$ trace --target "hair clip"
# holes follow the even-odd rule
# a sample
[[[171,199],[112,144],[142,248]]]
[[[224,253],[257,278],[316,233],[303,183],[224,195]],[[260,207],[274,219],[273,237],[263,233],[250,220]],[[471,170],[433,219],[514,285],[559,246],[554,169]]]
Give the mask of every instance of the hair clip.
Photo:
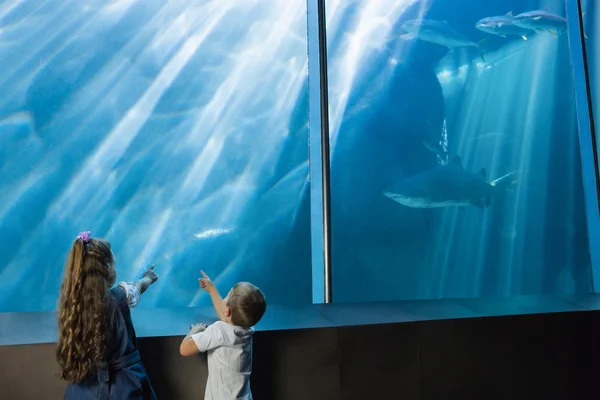
[[[91,233],[90,231],[86,231],[84,232],[80,232],[78,236],[78,238],[82,240],[84,243],[88,243],[90,241]]]

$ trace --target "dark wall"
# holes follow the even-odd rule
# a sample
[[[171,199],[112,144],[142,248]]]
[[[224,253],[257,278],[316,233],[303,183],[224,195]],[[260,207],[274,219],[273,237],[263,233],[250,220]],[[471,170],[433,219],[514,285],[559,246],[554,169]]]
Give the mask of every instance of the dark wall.
[[[599,336],[598,312],[567,313],[421,322],[337,328],[258,332],[255,339],[255,355],[252,387],[255,399],[294,400],[415,399],[487,399],[590,399],[597,392],[595,383],[600,375],[598,340]],[[55,378],[54,344],[0,347],[0,399],[61,399],[65,385]],[[144,362],[160,399],[202,399],[207,371],[203,356],[185,358],[178,355],[179,337],[141,338],[140,345]]]

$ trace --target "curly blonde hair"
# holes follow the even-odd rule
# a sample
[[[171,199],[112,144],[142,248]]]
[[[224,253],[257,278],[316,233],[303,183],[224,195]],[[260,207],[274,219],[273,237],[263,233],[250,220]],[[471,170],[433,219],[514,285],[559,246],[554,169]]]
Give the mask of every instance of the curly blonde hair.
[[[92,238],[85,242],[79,237],[73,244],[66,263],[63,281],[61,286],[58,309],[58,318],[59,336],[57,352],[57,360],[60,367],[60,377],[69,382],[78,383],[84,380],[88,374],[96,370],[105,360],[105,355],[115,309],[115,303],[109,291],[116,278],[112,251],[109,241]]]

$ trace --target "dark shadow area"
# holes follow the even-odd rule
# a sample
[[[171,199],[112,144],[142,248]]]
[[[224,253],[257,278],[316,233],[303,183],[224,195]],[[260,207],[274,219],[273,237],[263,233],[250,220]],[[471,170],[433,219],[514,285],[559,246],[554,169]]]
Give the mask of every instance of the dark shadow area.
[[[252,388],[256,400],[307,400],[402,399],[412,400],[447,399],[475,400],[488,399],[588,399],[596,390],[596,378],[600,373],[598,340],[600,332],[599,311],[560,313],[383,324],[364,326],[257,332],[255,337]],[[66,385],[56,377],[57,367],[54,356],[55,344],[0,346],[0,399],[61,399]],[[140,338],[142,358],[159,399],[182,400],[203,398],[207,374],[205,357],[181,357],[177,349],[182,337]]]

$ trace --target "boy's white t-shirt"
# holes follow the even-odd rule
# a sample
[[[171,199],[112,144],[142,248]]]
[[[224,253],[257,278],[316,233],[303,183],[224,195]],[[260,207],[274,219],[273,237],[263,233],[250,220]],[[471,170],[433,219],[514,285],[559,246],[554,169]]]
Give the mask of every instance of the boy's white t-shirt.
[[[191,336],[200,352],[207,352],[209,374],[205,394],[205,400],[252,400],[252,395],[250,389],[250,378],[252,367],[252,337],[254,332],[252,328],[247,329],[220,321],[216,321],[204,331]]]

